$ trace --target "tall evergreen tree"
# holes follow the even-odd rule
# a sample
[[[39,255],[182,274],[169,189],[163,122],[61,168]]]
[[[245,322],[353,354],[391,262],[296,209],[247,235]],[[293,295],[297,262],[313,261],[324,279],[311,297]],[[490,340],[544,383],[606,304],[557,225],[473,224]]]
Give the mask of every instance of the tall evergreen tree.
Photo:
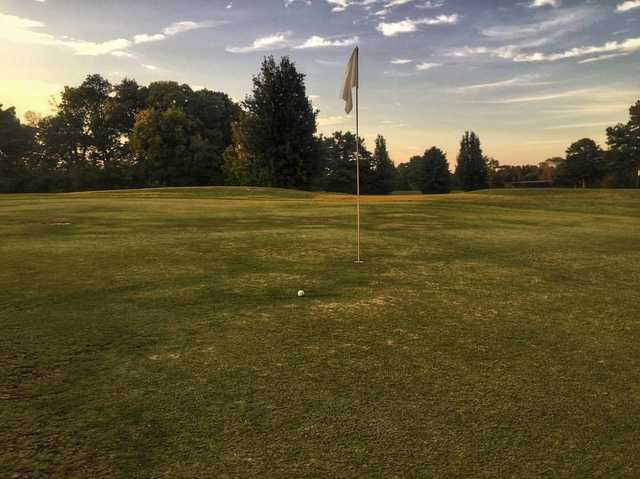
[[[375,148],[373,156],[370,163],[370,170],[365,177],[366,182],[364,186],[364,192],[368,194],[377,194],[384,195],[392,193],[394,189],[395,183],[396,168],[389,156],[386,144],[386,141],[382,135],[378,135],[375,142]]]
[[[314,136],[317,128],[316,120],[317,114],[306,94],[305,75],[298,72],[293,62],[287,57],[283,57],[278,64],[272,56],[264,58],[260,73],[254,77],[252,94],[245,100],[244,105],[247,111],[243,125],[245,148],[253,162],[250,168],[254,176],[252,183],[263,186],[295,188],[308,188],[319,173],[320,167],[318,144]]]
[[[455,176],[458,183],[465,191],[469,191],[488,188],[488,170],[485,158],[482,151],[479,137],[473,132],[466,132],[462,139]]]
[[[421,189],[422,193],[429,194],[437,194],[450,193],[451,189],[451,175],[449,169],[449,164],[446,158],[446,154],[440,149],[434,147],[425,152],[423,157]]]

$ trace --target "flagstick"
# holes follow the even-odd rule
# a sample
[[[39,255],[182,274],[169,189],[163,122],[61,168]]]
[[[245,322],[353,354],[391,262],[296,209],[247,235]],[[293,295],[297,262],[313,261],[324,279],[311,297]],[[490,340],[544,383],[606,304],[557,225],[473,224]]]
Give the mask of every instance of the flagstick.
[[[360,159],[359,136],[359,83],[356,87],[356,152],[357,184],[357,257],[356,264],[362,264],[363,262],[361,258],[361,237],[360,214]]]

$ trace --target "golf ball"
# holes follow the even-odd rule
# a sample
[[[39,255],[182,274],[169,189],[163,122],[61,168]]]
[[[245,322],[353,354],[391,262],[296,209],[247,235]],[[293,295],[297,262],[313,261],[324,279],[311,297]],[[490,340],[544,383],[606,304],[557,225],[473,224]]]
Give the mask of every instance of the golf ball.
[[[299,290],[298,293],[298,297],[302,297],[305,296],[305,292],[303,290]]]

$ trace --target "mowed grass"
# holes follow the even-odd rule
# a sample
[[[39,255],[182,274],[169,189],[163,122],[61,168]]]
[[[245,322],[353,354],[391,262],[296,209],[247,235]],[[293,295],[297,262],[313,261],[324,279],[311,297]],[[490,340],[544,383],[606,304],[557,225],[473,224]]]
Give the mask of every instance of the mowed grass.
[[[363,199],[365,265],[354,266],[354,199],[346,196],[241,188],[203,188],[0,197],[0,477],[128,478],[325,477],[640,478],[640,191],[498,191],[442,196],[399,195]]]

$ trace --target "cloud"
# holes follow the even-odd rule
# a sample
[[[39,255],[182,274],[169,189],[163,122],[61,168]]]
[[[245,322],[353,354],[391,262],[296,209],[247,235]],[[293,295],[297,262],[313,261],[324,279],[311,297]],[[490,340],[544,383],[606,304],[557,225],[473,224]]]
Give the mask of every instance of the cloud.
[[[505,59],[512,59],[515,55],[518,49],[519,48],[511,44],[506,46],[498,47],[487,47],[483,46],[477,47],[471,47],[467,46],[454,50],[447,55],[449,56],[461,58],[478,55],[490,55]]]
[[[424,62],[416,65],[416,69],[420,71],[425,71],[442,66],[442,64],[436,63],[428,63]]]
[[[132,44],[129,40],[121,38],[102,42],[93,42],[64,37],[58,37],[41,30],[46,26],[41,22],[19,17],[0,13],[0,39],[4,39],[15,43],[20,43],[36,45],[61,47],[71,49],[76,55],[87,56],[96,56],[110,54],[117,51],[125,50]]]
[[[332,6],[332,12],[337,13],[343,12],[348,8],[352,6],[359,6],[368,10],[379,4],[382,8],[374,12],[374,15],[381,16],[385,15],[395,8],[406,5],[415,3],[417,0],[326,0],[327,3]],[[420,3],[415,4],[415,7],[421,9],[435,9],[444,6],[444,0],[427,0]],[[285,0],[286,7],[297,0]],[[311,5],[311,0],[305,0],[307,5]]]
[[[568,32],[582,29],[586,27],[598,17],[596,8],[590,7],[580,7],[576,8],[560,10],[551,12],[543,18],[544,20],[534,23],[501,25],[483,29],[481,32],[484,36],[498,40],[510,41],[544,35],[547,42],[551,38],[556,38]]]
[[[239,47],[227,47],[225,51],[232,53],[246,53],[258,51],[282,49],[291,46],[290,38],[290,32],[283,32],[267,36],[258,38],[249,46]]]
[[[356,36],[345,38],[327,38],[316,35],[311,36],[301,43],[297,44],[290,38],[292,32],[283,32],[272,35],[258,38],[250,46],[234,47],[228,47],[226,50],[231,53],[245,53],[268,50],[272,50],[288,48],[301,49],[314,49],[336,47],[346,47],[356,45],[360,38]]]
[[[537,8],[546,6],[559,7],[561,3],[561,0],[534,0],[530,3],[529,8]]]
[[[311,0],[284,0],[284,4],[285,8],[286,8],[295,3],[299,2],[304,3],[308,6],[311,5]]]
[[[587,95],[594,92],[594,89],[580,89],[576,90],[572,90],[558,93],[551,93],[542,95],[522,97],[517,97],[498,100],[485,101],[481,103],[500,104],[513,104],[522,103],[539,102],[579,96]]]
[[[121,38],[99,42],[87,41],[64,36],[60,37],[44,32],[45,24],[38,21],[0,13],[0,38],[16,43],[23,43],[35,45],[52,46],[70,49],[78,56],[92,56],[111,55],[119,57],[132,58],[136,55],[127,50],[133,45],[150,42],[160,41],[183,32],[206,27],[213,23],[205,22],[182,21],[173,24],[164,29],[162,33],[152,35],[146,34],[135,35],[132,40]]]
[[[622,42],[614,41],[608,42],[603,45],[597,46],[584,46],[575,48],[561,52],[551,53],[543,53],[539,52],[519,54],[514,57],[514,61],[519,62],[538,62],[547,61],[552,62],[566,59],[570,59],[599,54],[630,54],[640,50],[640,37],[626,39]]]
[[[626,12],[636,8],[640,8],[640,0],[628,0],[616,6],[616,11],[620,13]]]
[[[112,56],[124,58],[134,58],[137,56],[136,55],[129,51],[123,50],[121,51],[115,51],[111,53]]]
[[[545,130],[552,130],[573,129],[593,128],[597,127],[610,126],[612,122],[592,122],[590,123],[567,124],[548,127],[546,127]]]
[[[209,27],[213,25],[213,23],[209,22],[179,21],[181,22],[176,22],[167,27],[163,31],[163,33],[168,36],[173,36],[182,33],[190,31]]]
[[[585,64],[603,61],[630,55],[633,52],[622,52],[624,53],[619,53],[602,55],[595,57],[579,61],[578,63],[581,64]]]
[[[355,3],[349,0],[326,0],[328,4],[333,5],[332,12],[342,12],[346,10],[349,6]]]
[[[143,34],[139,34],[134,36],[134,43],[138,44],[159,41],[163,40],[167,37],[163,34],[157,34],[153,35]]]
[[[327,48],[328,47],[344,47],[356,45],[360,38],[356,36],[340,40],[341,39],[329,39],[319,36],[314,35],[310,37],[303,43],[293,48],[300,49]]]
[[[344,116],[331,116],[329,117],[322,117],[318,119],[318,125],[322,127],[329,126],[333,126],[343,124],[348,120],[348,118]]]
[[[498,89],[508,87],[517,87],[530,86],[547,85],[551,82],[547,82],[535,81],[540,77],[537,75],[521,75],[523,76],[518,76],[508,79],[494,82],[470,85],[454,88],[453,91],[461,93],[494,89]]]
[[[137,44],[161,41],[176,35],[194,30],[206,28],[225,22],[206,22],[184,21],[180,21],[172,24],[163,29],[162,33],[152,34],[138,34],[134,36],[133,41]]]
[[[415,61],[411,59],[396,58],[398,59],[395,59],[391,60],[391,64],[397,65],[401,65],[413,63]]]
[[[396,36],[402,33],[406,33],[415,32],[419,26],[424,25],[457,24],[459,20],[458,14],[454,14],[450,15],[441,15],[433,18],[411,19],[407,18],[401,21],[388,23],[384,22],[378,24],[377,29],[380,32],[385,36],[391,37]]]
[[[416,8],[421,9],[435,9],[440,8],[444,5],[444,1],[440,1],[425,1],[424,3],[416,5]]]

